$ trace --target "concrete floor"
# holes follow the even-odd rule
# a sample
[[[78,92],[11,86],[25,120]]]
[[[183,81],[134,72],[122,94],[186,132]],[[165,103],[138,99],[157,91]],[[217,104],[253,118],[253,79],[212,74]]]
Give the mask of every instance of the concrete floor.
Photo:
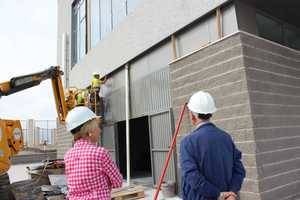
[[[24,164],[12,165],[8,172],[10,179],[11,183],[12,183],[24,180],[30,179],[29,175],[28,175],[26,167],[28,166],[32,167],[37,165],[41,165],[41,163],[33,163],[31,164]],[[137,185],[141,185],[145,187],[146,187],[145,192],[145,198],[142,199],[147,200],[152,200],[154,197],[156,190],[152,188],[152,177],[145,177],[141,178],[131,179],[131,183]],[[158,200],[182,200],[178,197],[166,198],[163,197],[162,192],[160,192],[158,198]]]

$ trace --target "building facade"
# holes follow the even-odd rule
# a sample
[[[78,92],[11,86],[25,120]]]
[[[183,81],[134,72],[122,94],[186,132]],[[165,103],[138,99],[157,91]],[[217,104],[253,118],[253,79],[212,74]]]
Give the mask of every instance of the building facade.
[[[83,88],[88,86],[95,71],[110,78],[109,85],[110,91],[107,97],[105,117],[107,122],[104,128],[101,140],[102,145],[108,149],[120,168],[122,173],[126,174],[125,132],[126,128],[126,91],[129,91],[130,146],[131,173],[133,177],[150,176],[155,185],[159,178],[181,106],[187,101],[191,94],[199,90],[209,91],[215,98],[218,110],[213,117],[213,122],[230,133],[239,148],[243,153],[243,162],[248,172],[240,194],[242,200],[251,199],[271,200],[294,199],[300,198],[300,67],[300,25],[299,2],[290,0],[283,1],[277,0],[239,0],[235,1],[223,0],[102,0],[58,0],[58,62],[65,70],[65,86]],[[168,168],[166,179],[174,181],[180,186],[179,144],[176,149]],[[68,148],[72,146],[71,137],[62,125],[58,134],[58,156],[62,157]],[[192,128],[185,114],[177,144]]]

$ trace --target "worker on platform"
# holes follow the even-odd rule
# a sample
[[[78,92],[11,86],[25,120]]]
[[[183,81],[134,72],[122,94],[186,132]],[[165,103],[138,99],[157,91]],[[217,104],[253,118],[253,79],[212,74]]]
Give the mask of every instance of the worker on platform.
[[[66,153],[64,158],[65,164],[65,171],[67,179],[68,191],[68,196],[69,200],[79,200],[83,199],[88,200],[111,200],[111,189],[121,187],[122,185],[122,176],[114,162],[112,160],[107,150],[98,146],[98,144],[100,137],[101,131],[99,127],[101,123],[96,115],[88,108],[84,106],[78,106],[69,112],[66,119],[67,130],[72,133],[75,142],[73,147]]]
[[[97,116],[104,118],[104,111],[103,98],[100,96],[99,95],[101,89],[102,83],[103,85],[106,81],[106,76],[102,78],[100,78],[100,74],[95,72],[94,71],[91,84],[90,101],[91,108]]]
[[[182,140],[180,146],[180,161],[182,173],[182,190],[183,200],[218,200],[216,199],[236,200],[238,191],[240,190],[245,176],[245,170],[241,160],[241,152],[236,148],[234,143],[229,134],[217,127],[209,121],[213,113],[217,110],[212,96],[208,92],[199,91],[191,96],[187,106],[189,110],[189,117],[191,122],[195,129]]]

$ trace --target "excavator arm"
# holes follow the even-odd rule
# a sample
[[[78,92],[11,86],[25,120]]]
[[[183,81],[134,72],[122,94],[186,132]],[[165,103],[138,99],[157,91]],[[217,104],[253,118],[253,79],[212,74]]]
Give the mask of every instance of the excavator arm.
[[[64,122],[67,114],[67,104],[65,98],[61,77],[63,73],[58,66],[53,66],[48,69],[40,72],[12,78],[8,81],[0,83],[0,98],[3,96],[7,96],[24,90],[38,85],[44,80],[51,79],[57,112],[60,122]],[[23,136],[22,131],[21,124],[19,120],[12,120],[0,119],[0,174],[5,173],[9,169],[11,157],[19,152],[23,147]]]
[[[52,83],[53,92],[55,100],[57,113],[60,121],[64,122],[66,117],[67,111],[64,93],[64,90],[62,84],[61,75],[63,75],[63,71],[60,71],[59,66],[53,66],[48,69],[40,72],[35,73],[22,76],[15,77],[10,79],[10,81],[0,83],[0,97],[5,96],[7,96],[26,89],[39,85],[42,81],[49,79],[51,79]]]

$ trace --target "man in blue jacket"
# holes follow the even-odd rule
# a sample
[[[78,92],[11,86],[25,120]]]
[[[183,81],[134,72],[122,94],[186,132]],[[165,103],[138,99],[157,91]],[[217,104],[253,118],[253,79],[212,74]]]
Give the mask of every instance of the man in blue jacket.
[[[214,101],[210,94],[206,92],[200,91],[192,95],[188,103],[189,115],[191,122],[196,128],[181,141],[180,150],[180,161],[182,173],[182,195],[184,200],[215,200],[219,199],[234,200],[237,198],[237,193],[241,188],[242,183],[245,176],[245,170],[241,161],[241,153],[235,146],[229,134],[215,126],[215,125],[209,121],[216,109]]]

